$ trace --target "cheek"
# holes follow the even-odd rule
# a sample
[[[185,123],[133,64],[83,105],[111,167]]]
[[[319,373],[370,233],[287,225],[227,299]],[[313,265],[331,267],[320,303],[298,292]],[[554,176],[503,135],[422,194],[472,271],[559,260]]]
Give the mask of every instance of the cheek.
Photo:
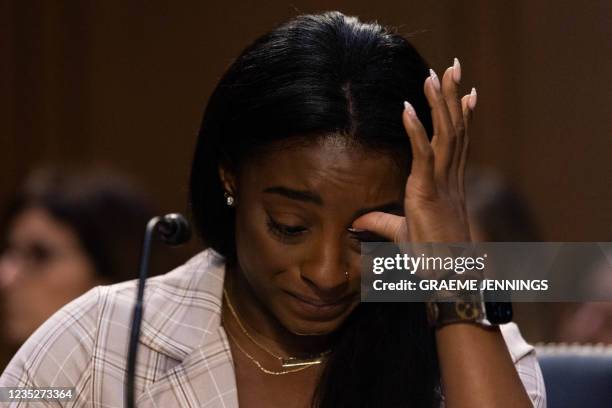
[[[9,326],[16,331],[15,335],[16,341],[24,340],[40,325],[60,308],[83,293],[92,286],[91,272],[88,263],[75,260],[64,260],[44,267],[31,276],[22,276],[19,285],[15,286],[14,290],[7,291],[4,301],[5,312],[11,316]]]
[[[32,295],[45,294],[38,299],[47,299],[44,301],[39,301],[42,309],[56,309],[60,307],[79,296],[89,289],[94,285],[94,281],[95,273],[92,265],[86,258],[79,256],[75,256],[55,262],[38,275],[33,277],[28,287],[28,292]]]
[[[244,275],[256,292],[268,292],[272,287],[276,286],[289,277],[291,271],[298,268],[295,254],[271,235],[268,229],[266,216],[264,210],[253,210],[244,212],[238,211],[236,217],[236,246],[239,265]]]
[[[96,273],[94,267],[85,256],[79,256],[66,260],[65,266],[62,270],[62,276],[58,275],[52,284],[56,286],[62,287],[62,281],[70,283],[65,286],[65,293],[66,297],[73,296],[76,292],[77,296],[92,287],[95,282]]]

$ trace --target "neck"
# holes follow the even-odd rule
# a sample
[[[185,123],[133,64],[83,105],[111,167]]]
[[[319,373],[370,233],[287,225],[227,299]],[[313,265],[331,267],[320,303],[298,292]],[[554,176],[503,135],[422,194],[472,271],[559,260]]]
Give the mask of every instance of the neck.
[[[244,329],[260,344],[268,348],[276,354],[285,357],[289,356],[296,357],[311,356],[327,351],[330,346],[330,335],[300,335],[287,330],[260,300],[244,277],[238,266],[227,265],[224,287],[227,292],[230,301]],[[226,330],[230,330],[234,333],[241,331],[239,324],[224,301],[222,312]]]

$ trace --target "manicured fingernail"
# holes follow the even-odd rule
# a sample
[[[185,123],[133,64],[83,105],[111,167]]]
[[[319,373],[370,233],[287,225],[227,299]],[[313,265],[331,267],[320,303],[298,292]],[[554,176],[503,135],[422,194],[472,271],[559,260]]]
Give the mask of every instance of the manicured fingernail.
[[[467,104],[470,110],[474,110],[475,107],[477,102],[477,93],[475,88],[473,87],[471,91],[470,95],[468,99]]]
[[[415,117],[416,115],[415,111],[413,107],[409,102],[405,101],[404,102],[404,109],[411,117]]]
[[[355,228],[351,227],[350,226],[347,230],[352,233],[361,233],[366,231],[367,230]]]
[[[455,83],[459,85],[461,78],[461,66],[459,60],[455,57],[454,59],[452,77]]]
[[[438,77],[432,68],[431,70],[430,68],[430,77],[433,85],[436,90],[440,90],[440,83]]]

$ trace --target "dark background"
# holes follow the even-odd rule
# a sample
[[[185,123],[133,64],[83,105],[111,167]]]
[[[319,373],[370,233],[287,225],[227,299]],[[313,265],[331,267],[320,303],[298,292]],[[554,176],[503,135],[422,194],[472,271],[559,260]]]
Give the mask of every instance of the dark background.
[[[465,93],[473,84],[478,90],[478,105],[472,132],[472,163],[498,170],[523,195],[535,217],[544,241],[612,241],[612,1],[602,0],[580,2],[540,1],[409,1],[381,2],[359,1],[262,1],[249,3],[193,1],[0,1],[0,90],[0,204],[4,202],[31,169],[45,163],[106,164],[130,174],[154,196],[160,211],[185,210],[189,167],[201,113],[216,82],[235,56],[252,40],[285,19],[299,14],[333,9],[398,28],[399,32],[409,36],[440,76],[456,55],[462,62]],[[546,334],[526,329],[526,338],[551,340]]]

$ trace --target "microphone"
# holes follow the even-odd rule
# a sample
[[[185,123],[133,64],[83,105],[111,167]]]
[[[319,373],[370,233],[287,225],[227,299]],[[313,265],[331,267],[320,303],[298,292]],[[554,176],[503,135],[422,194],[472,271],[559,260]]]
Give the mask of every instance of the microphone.
[[[133,311],[128,352],[126,380],[125,383],[125,404],[127,408],[134,408],[134,402],[135,369],[138,343],[143,313],[143,302],[145,283],[147,278],[149,265],[151,242],[155,232],[158,232],[162,242],[170,246],[177,246],[188,241],[191,236],[191,230],[188,222],[184,216],[178,213],[173,213],[160,217],[158,216],[151,219],[147,224],[144,237],[140,266],[137,296]]]
[[[164,216],[159,222],[157,226],[160,236],[160,237],[165,244],[172,246],[178,246],[188,241],[191,236],[191,231],[188,222],[184,216],[178,213],[172,213]]]

